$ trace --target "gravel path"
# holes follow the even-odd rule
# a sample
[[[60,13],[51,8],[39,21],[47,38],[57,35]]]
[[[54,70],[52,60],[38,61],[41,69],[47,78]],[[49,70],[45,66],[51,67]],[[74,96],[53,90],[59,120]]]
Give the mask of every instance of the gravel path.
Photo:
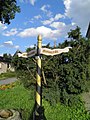
[[[7,78],[9,79],[1,80],[0,81],[0,85],[10,84],[11,83],[16,81],[18,79],[16,78]]]

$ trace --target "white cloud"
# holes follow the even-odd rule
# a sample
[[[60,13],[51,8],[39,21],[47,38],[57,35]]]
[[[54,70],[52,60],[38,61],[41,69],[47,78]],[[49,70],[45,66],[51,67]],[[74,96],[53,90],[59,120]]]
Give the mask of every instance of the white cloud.
[[[63,30],[61,29],[65,27],[65,23],[61,22],[52,22],[54,23],[50,24],[50,26],[57,29],[60,29]]]
[[[24,3],[28,3],[28,2],[32,5],[34,5],[36,1],[37,0],[20,0],[21,3],[26,2]]]
[[[45,13],[46,13],[47,16],[50,17],[52,16],[52,12],[49,10],[48,10],[50,7],[50,5],[43,5],[40,9]]]
[[[72,24],[71,22],[72,26],[76,24],[77,23],[72,22]]]
[[[24,22],[24,25],[31,24],[29,23],[34,23],[36,19],[37,20],[42,19],[42,16],[41,15],[37,15],[32,18]]]
[[[42,18],[42,16],[40,15],[34,16],[35,20],[36,18],[37,20]]]
[[[28,28],[24,30],[18,34],[18,36],[23,37],[32,37],[37,35],[38,34],[35,28]]]
[[[89,17],[90,13],[90,0],[64,0],[65,8],[66,6],[66,11],[65,12],[67,13],[65,13],[67,17],[71,18],[73,23],[77,23],[75,24],[78,25],[80,28],[81,26],[81,32],[85,34],[85,31],[88,25],[90,20],[90,15]]]
[[[13,42],[11,41],[7,41],[3,43],[4,45],[13,46]]]
[[[68,11],[70,8],[70,7],[72,0],[64,0],[64,4],[66,9],[65,10],[65,15],[67,15]],[[74,5],[74,7],[75,7],[75,6]]]
[[[30,2],[33,6],[35,4],[36,0],[30,0]]]
[[[3,56],[3,53],[1,53],[0,56],[4,57]]]
[[[7,32],[3,33],[4,36],[13,36],[17,34],[18,33],[17,28],[13,28],[9,31],[5,31]]]
[[[35,37],[39,35],[40,34],[41,34],[43,38],[54,39],[55,39],[60,36],[60,31],[55,29],[56,30],[53,30],[50,28],[43,26],[39,26],[41,27],[33,28],[29,28],[24,30],[18,34],[18,36],[23,37]]]
[[[19,47],[19,45],[15,45],[17,46],[13,46],[13,48],[18,49]]]
[[[56,14],[54,20],[59,20],[59,19],[64,17],[64,15],[60,14]]]
[[[55,21],[57,21],[65,16],[63,15],[58,13],[58,14],[55,15],[55,17],[51,17],[51,18],[47,20],[41,21],[43,24],[44,25],[48,25]]]
[[[42,25],[47,25],[51,24],[54,20],[55,19],[51,18],[50,19],[42,21],[40,21],[44,24]]]
[[[34,45],[31,45],[28,47],[33,48],[34,48]]]
[[[7,25],[6,27],[4,23],[3,25],[0,20],[0,30],[4,30],[7,29]]]
[[[14,45],[12,41],[7,41],[3,43],[0,45],[0,47],[5,47],[18,49],[20,47],[18,45]]]
[[[43,5],[41,8],[41,9],[43,12],[47,12],[47,8],[50,8],[50,5]]]

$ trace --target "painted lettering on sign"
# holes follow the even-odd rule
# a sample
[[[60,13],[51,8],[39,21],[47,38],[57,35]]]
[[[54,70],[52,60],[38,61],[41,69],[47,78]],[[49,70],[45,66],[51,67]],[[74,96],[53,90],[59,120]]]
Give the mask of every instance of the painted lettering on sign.
[[[31,51],[27,53],[27,52],[22,53],[18,53],[18,57],[21,57],[26,58],[31,57],[35,55],[37,51],[35,50],[31,50]]]
[[[40,50],[40,54],[49,55],[53,56],[59,54],[63,53],[68,52],[70,48],[73,48],[71,47],[66,47],[62,49],[54,49],[42,48]]]
[[[37,52],[37,50],[32,50],[26,54],[28,55],[26,56],[30,57],[34,56]]]

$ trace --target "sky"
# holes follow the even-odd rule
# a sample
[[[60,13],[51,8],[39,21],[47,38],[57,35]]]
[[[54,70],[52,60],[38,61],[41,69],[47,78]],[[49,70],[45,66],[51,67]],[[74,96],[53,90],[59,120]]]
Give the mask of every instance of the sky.
[[[70,30],[71,29],[75,29],[77,25],[78,26],[81,28],[81,32],[83,36],[85,36],[87,31],[88,25],[90,21],[90,0],[17,0],[17,5],[20,6],[21,10],[21,12],[16,14],[15,19],[11,20],[11,21],[10,25],[0,23],[0,54],[1,56],[5,53],[13,55],[16,51],[17,50],[24,52],[27,48],[32,47],[36,44],[37,44],[37,37],[40,33],[42,36],[42,45],[46,45],[46,44],[50,43],[51,46],[54,46],[54,42],[56,41],[56,44],[64,42],[64,40],[68,40],[67,35],[67,34]]]

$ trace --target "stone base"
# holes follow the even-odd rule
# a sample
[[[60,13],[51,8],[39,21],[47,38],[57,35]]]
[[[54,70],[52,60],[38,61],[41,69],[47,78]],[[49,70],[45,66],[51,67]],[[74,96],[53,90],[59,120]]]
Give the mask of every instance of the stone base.
[[[0,120],[21,120],[19,112],[14,110],[0,110]]]

